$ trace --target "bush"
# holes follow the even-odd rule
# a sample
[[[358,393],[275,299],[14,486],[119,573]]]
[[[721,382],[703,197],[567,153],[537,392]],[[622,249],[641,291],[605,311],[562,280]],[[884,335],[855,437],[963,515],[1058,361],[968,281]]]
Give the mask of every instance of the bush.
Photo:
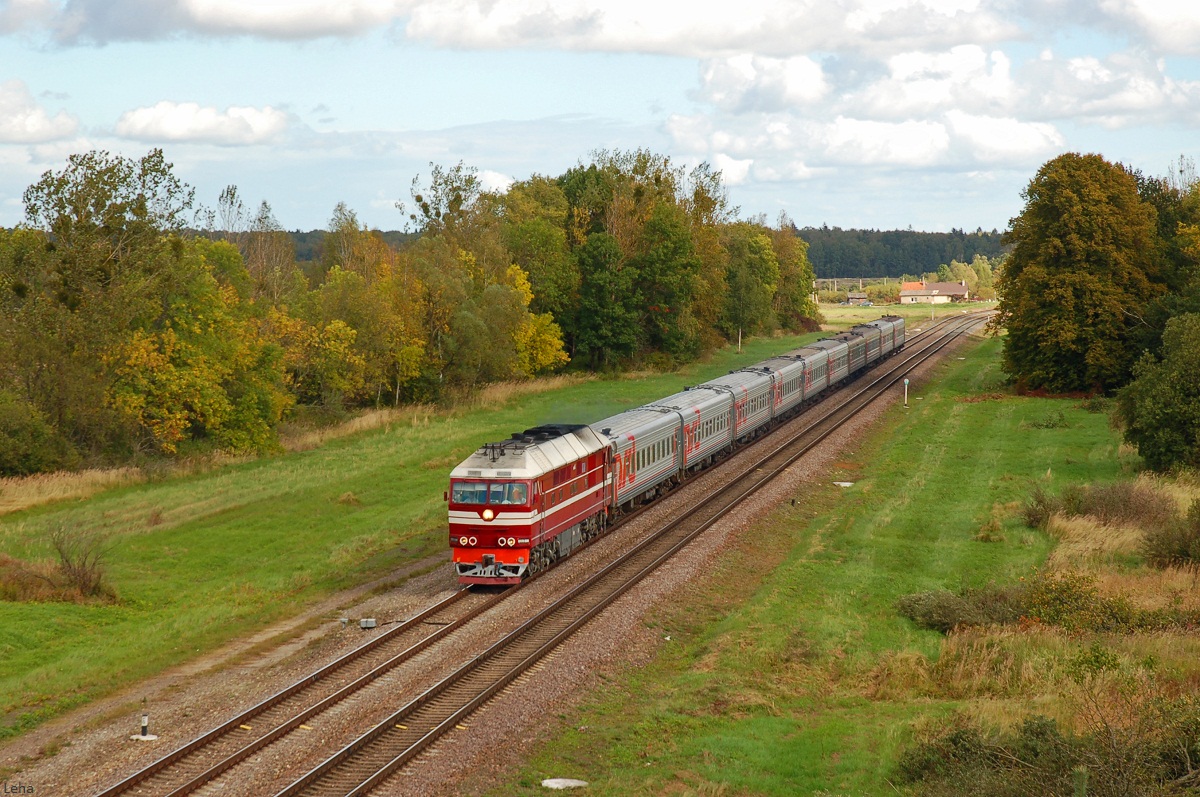
[[[1149,565],[1160,568],[1200,562],[1200,500],[1191,505],[1185,519],[1180,520],[1154,528],[1147,529],[1143,540],[1142,551]]]
[[[916,792],[926,796],[959,795],[1070,797],[1085,793],[1093,796],[1190,794],[1197,778],[1192,756],[1199,715],[1195,699],[1189,697],[1152,702],[1134,708],[1131,724],[1113,722],[1114,717],[1093,717],[1081,734],[1061,731],[1054,719],[1031,715],[1010,732],[988,735],[974,723],[959,717],[938,736],[920,741],[903,752],[896,767],[896,780],[916,786]]]
[[[1025,596],[1025,615],[1069,631],[1114,632],[1127,632],[1139,627],[1140,616],[1125,598],[1119,597],[1110,598],[1100,595],[1093,576],[1070,571],[1052,574],[1043,574],[1031,580]]]
[[[1022,519],[1028,527],[1045,530],[1052,514],[1061,513],[1069,517],[1089,516],[1104,524],[1128,524],[1147,530],[1155,530],[1177,525],[1178,513],[1174,499],[1149,486],[1132,480],[1103,485],[1068,485],[1059,497],[1049,494],[1038,484],[1022,508]]]
[[[1058,498],[1046,492],[1042,487],[1038,484],[1022,508],[1022,519],[1028,527],[1045,530],[1051,516],[1062,509],[1062,505]]]
[[[983,617],[976,607],[961,596],[944,590],[922,592],[901,596],[896,602],[896,607],[900,614],[908,618],[921,627],[945,633],[959,626],[976,625],[984,624]]]
[[[0,476],[20,476],[75,467],[79,462],[79,456],[69,442],[51,426],[34,407],[22,399],[6,391],[0,391]]]
[[[1026,422],[1028,427],[1036,429],[1049,429],[1064,428],[1068,426],[1065,414],[1060,410],[1056,410],[1048,414],[1037,420]]]
[[[1062,511],[1066,514],[1076,516],[1086,515],[1107,524],[1128,524],[1149,530],[1175,524],[1178,519],[1178,513],[1174,499],[1145,484],[1132,481],[1124,481],[1104,485],[1070,486],[1064,490],[1062,498]]]
[[[1014,623],[1025,613],[1025,590],[1024,584],[1004,587],[989,586],[985,588],[969,589],[957,594],[946,590],[932,590],[902,596],[895,602],[898,612],[923,628],[947,633],[959,626],[969,626]]]

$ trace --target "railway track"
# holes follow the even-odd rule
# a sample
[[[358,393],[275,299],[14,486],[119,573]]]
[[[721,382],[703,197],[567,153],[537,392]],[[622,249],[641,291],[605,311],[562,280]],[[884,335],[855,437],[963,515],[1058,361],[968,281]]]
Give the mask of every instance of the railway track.
[[[249,757],[282,738],[414,656],[442,640],[519,589],[515,587],[498,594],[479,595],[463,589],[450,596],[163,757],[95,796],[108,797],[131,793],[161,797],[180,797],[193,793]],[[844,404],[811,421],[809,429],[765,455],[749,471],[761,474],[764,464],[885,380],[912,367],[917,359],[927,357],[933,330],[978,323],[979,315],[971,318],[949,319],[911,338],[903,351],[881,364],[886,369],[883,373],[867,372],[868,382],[858,388]],[[667,552],[657,558],[651,557],[647,573],[772,475],[774,471],[713,516],[708,523],[688,534],[682,524],[721,495],[731,494],[726,486],[585,583],[584,587],[620,568],[628,569],[631,555],[642,553],[652,542]],[[456,717],[464,716],[491,696],[621,593],[597,599],[591,613],[563,626],[562,618],[552,619],[557,603],[512,633],[517,635],[543,622],[559,628],[525,665],[510,670],[516,673],[494,689],[479,689],[480,698],[463,711],[449,712]],[[404,718],[425,704],[445,705],[440,696],[450,681],[461,680],[461,673],[487,660],[509,661],[500,656],[500,647],[508,647],[512,634],[397,713]],[[446,730],[444,724],[432,726],[412,744],[406,762]],[[769,436],[739,450],[760,450],[773,441]],[[315,770],[280,794],[294,794],[300,783],[310,784]],[[406,731],[420,727],[396,720],[391,730]],[[622,525],[650,508],[653,504],[624,515]],[[638,581],[643,573],[627,580],[622,592]],[[677,544],[667,546],[672,530],[678,537]],[[361,737],[333,758],[362,743]],[[483,669],[471,682],[489,677]],[[362,783],[377,784],[379,779],[364,778]],[[391,758],[387,772],[399,767]],[[390,726],[384,721],[374,732]],[[343,793],[362,794],[362,789]]]
[[[930,358],[956,338],[978,325],[987,314],[973,314],[945,320],[905,345],[906,349],[885,363],[888,367],[880,374],[868,374],[866,383],[851,387],[853,392],[841,405],[830,410],[797,435],[771,448],[769,436],[756,449],[758,458],[743,473],[574,588],[512,632],[278,793],[277,797],[317,796],[362,797],[392,776],[439,738],[508,686],[581,627],[689,543],[898,382],[912,368]]]
[[[177,797],[190,794],[250,756],[303,725],[307,721],[345,699],[445,637],[507,597],[510,590],[495,594],[473,594],[468,590],[459,590],[323,667],[103,791],[95,797],[116,797],[136,790],[136,794]]]

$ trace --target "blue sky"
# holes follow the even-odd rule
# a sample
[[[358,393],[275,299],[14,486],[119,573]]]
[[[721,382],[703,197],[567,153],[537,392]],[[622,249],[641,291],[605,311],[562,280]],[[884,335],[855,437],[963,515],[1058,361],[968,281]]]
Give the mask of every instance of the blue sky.
[[[247,202],[269,201],[280,224],[293,230],[325,227],[336,203],[344,201],[369,225],[389,230],[404,226],[394,201],[406,199],[414,175],[428,175],[429,163],[473,165],[497,189],[533,173],[558,174],[596,149],[647,147],[685,165],[708,161],[725,173],[732,201],[747,215],[788,213],[799,225],[941,230],[1004,228],[1021,207],[1020,193],[1041,163],[1064,151],[1096,152],[1157,175],[1181,155],[1195,157],[1200,106],[1200,10],[1169,0],[747,0],[739,3],[538,0],[0,0],[0,226],[21,221],[23,188],[76,152],[98,149],[135,157],[159,146],[202,203],[213,206],[225,185],[235,184]]]

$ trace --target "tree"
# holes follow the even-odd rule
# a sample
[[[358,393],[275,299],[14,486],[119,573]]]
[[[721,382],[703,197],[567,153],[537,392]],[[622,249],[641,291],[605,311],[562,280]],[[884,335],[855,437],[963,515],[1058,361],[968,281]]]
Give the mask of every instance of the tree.
[[[724,318],[730,337],[737,336],[739,343],[743,334],[753,334],[767,328],[773,323],[772,302],[780,276],[779,264],[770,239],[760,226],[743,223],[730,226],[726,245],[729,255],[727,274],[728,289]]]
[[[674,356],[694,357],[699,350],[699,329],[691,308],[697,276],[702,264],[697,256],[685,212],[672,203],[662,202],[654,206],[641,230],[636,254],[631,260],[631,266],[637,271],[643,309],[642,322],[642,340],[653,349]]]
[[[1200,467],[1200,314],[1190,313],[1173,318],[1167,322],[1163,336],[1162,359],[1147,354],[1135,365],[1133,381],[1118,393],[1117,417],[1124,428],[1124,439],[1135,445],[1149,468],[1161,471],[1177,466]]]
[[[1120,166],[1109,163],[1099,156],[1070,153],[1046,162],[1022,194],[1027,201],[1021,214],[1012,220],[1005,242],[1014,246],[997,286],[1001,304],[994,325],[1007,327],[1004,349],[1004,368],[1022,386],[1059,392],[1116,388],[1128,380],[1137,351],[1132,330],[1142,322],[1146,306],[1163,291],[1161,262],[1155,242],[1155,210],[1139,198],[1135,178]]]
[[[591,233],[577,253],[582,279],[576,351],[588,358],[593,367],[608,367],[618,359],[632,356],[639,343],[638,309],[641,303],[636,269],[625,262],[616,239],[605,233]]]
[[[815,323],[818,313],[816,306],[812,298],[815,276],[812,265],[807,257],[808,245],[799,235],[793,223],[786,213],[780,212],[777,228],[771,231],[772,246],[779,266],[779,280],[773,301],[773,311],[782,326],[789,331],[800,331]]]

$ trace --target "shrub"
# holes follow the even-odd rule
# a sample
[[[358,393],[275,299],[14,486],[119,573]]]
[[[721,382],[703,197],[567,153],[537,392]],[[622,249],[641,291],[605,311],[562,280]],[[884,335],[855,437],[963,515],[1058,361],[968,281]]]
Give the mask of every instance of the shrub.
[[[1127,600],[1121,597],[1110,598],[1100,595],[1093,576],[1069,571],[1055,574],[1042,574],[1030,581],[1025,597],[1025,612],[1027,616],[1069,631],[1126,632],[1137,626],[1138,616]]]
[[[1110,404],[1107,399],[1097,396],[1083,399],[1075,405],[1078,408],[1090,413],[1097,414],[1108,412]]]
[[[1149,485],[1134,481],[1123,481],[1104,485],[1072,486],[1063,492],[1063,512],[1073,515],[1087,515],[1107,524],[1129,524],[1145,529],[1153,529],[1174,524],[1178,518],[1178,512],[1174,500]]]
[[[1064,413],[1060,410],[1055,410],[1039,419],[1027,422],[1028,427],[1036,429],[1047,429],[1066,428],[1068,424]]]
[[[983,617],[976,607],[961,596],[945,590],[933,590],[901,596],[896,602],[896,607],[900,614],[908,618],[921,627],[946,633],[961,625],[979,625],[983,623]]]
[[[112,597],[112,590],[105,585],[106,571],[104,560],[107,550],[101,537],[68,529],[64,526],[60,526],[52,532],[51,541],[59,557],[58,568],[66,586],[85,598]]]
[[[1196,562],[1200,562],[1200,501],[1195,501],[1190,507],[1185,519],[1147,529],[1142,546],[1143,554],[1150,565],[1161,568]]]
[[[74,467],[79,464],[79,456],[69,442],[51,426],[33,406],[9,392],[0,391],[0,476],[19,476]]]
[[[1022,508],[1022,519],[1028,527],[1045,530],[1051,515],[1061,510],[1062,506],[1058,498],[1046,492],[1039,484]]]
[[[1149,530],[1172,526],[1177,522],[1178,514],[1175,503],[1171,497],[1146,484],[1134,481],[1124,481],[1101,485],[1068,485],[1057,498],[1037,485],[1022,508],[1022,520],[1031,528],[1045,529],[1052,514],[1059,513],[1069,516],[1089,516],[1104,524],[1126,524]]]

